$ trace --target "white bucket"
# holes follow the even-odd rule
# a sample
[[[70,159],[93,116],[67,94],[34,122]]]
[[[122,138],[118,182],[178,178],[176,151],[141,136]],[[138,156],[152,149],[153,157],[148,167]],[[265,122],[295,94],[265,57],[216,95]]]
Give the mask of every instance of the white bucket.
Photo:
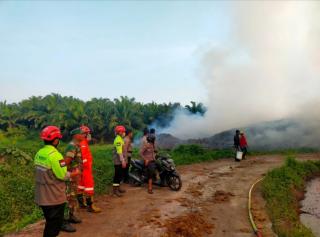
[[[243,154],[243,152],[241,151],[237,151],[236,154],[236,159],[238,160],[242,160]]]

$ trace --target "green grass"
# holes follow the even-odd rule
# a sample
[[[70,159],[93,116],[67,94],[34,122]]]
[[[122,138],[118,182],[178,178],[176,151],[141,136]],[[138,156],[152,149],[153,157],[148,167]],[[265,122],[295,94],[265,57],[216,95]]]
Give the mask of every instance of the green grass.
[[[273,226],[275,233],[277,233],[279,237],[314,237],[311,231],[303,225],[301,224],[298,211],[299,205],[299,201],[296,196],[297,192],[303,192],[306,179],[320,173],[320,161],[315,161],[299,162],[290,156],[286,161],[285,165],[279,168],[273,170],[268,173],[262,184],[262,191],[267,203],[267,207]]]
[[[268,150],[263,151],[255,150],[248,150],[250,151],[250,155],[256,155],[254,156],[263,155],[279,155],[290,156],[294,156],[298,154],[302,154],[319,152],[319,150],[318,149],[305,147],[305,148],[286,149],[279,149],[270,151]]]
[[[168,152],[171,155],[174,160],[176,165],[184,165],[202,162],[215,160],[223,158],[230,158],[234,157],[234,153],[233,150],[213,150],[202,148],[201,146],[197,145],[181,145],[179,146],[173,150]]]
[[[34,141],[28,137],[15,137],[5,138],[0,132],[0,157],[6,157],[6,161],[3,163],[0,162],[0,194],[1,198],[0,207],[0,235],[6,233],[18,230],[29,224],[34,222],[43,217],[38,207],[34,203],[34,175],[34,169],[32,159],[35,154],[42,146],[42,142],[38,140]],[[197,145],[182,145],[173,150],[161,151],[161,153],[168,153],[174,160],[177,165],[183,165],[196,163],[215,160],[223,158],[233,158],[234,154],[232,150],[211,150],[203,148]],[[106,192],[110,186],[114,172],[112,160],[112,145],[92,145],[91,148],[94,159],[94,168],[95,190],[97,194],[102,194]],[[63,152],[66,144],[60,143],[59,150]],[[135,159],[139,157],[137,148],[133,154]]]

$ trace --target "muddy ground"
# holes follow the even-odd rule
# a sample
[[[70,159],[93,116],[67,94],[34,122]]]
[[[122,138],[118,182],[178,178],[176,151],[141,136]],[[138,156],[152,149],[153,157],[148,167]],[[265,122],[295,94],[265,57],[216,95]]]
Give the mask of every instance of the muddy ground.
[[[308,182],[306,186],[306,192],[304,196],[304,200],[301,201],[301,212],[300,219],[303,224],[307,227],[310,228],[315,236],[320,237],[320,208],[319,204],[320,200],[320,178],[318,177]]]
[[[247,160],[237,163],[230,159],[225,159],[217,161],[179,167],[183,182],[182,190],[178,192],[171,191],[167,188],[155,188],[153,195],[148,194],[145,187],[132,187],[126,186],[127,190],[125,197],[117,198],[108,195],[100,196],[97,200],[97,205],[104,210],[99,214],[93,214],[83,211],[79,211],[84,223],[76,225],[78,231],[73,234],[61,233],[60,237],[69,237],[74,236],[83,237],[87,236],[104,237],[205,237],[209,236],[220,237],[254,237],[248,218],[247,210],[248,192],[252,183],[271,169],[281,165],[285,158],[279,155],[269,156],[249,157]],[[264,210],[264,203],[258,188],[254,193],[253,207],[258,223],[270,237],[275,236],[272,232],[270,222]],[[9,235],[16,237],[40,237],[43,229],[43,221],[28,227],[19,233]],[[320,159],[320,154],[299,155],[299,159]]]

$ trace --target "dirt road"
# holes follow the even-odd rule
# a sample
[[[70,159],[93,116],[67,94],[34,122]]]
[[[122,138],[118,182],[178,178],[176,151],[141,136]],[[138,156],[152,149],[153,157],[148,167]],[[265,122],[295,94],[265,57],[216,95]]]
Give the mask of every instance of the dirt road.
[[[237,163],[230,159],[226,159],[213,162],[179,167],[183,182],[183,189],[179,192],[173,192],[166,188],[156,188],[153,196],[147,193],[146,188],[136,187],[128,187],[125,197],[117,198],[106,195],[99,197],[97,204],[104,210],[101,214],[92,214],[81,211],[83,223],[76,226],[78,230],[75,234],[62,233],[60,237],[69,237],[73,236],[82,237],[90,236],[99,237],[198,237],[212,236],[217,237],[254,237],[247,216],[247,195],[251,184],[269,170],[282,164],[284,157],[280,156],[260,156],[258,157],[250,157],[241,163]],[[40,237],[43,229],[43,221],[27,228],[21,232],[10,236]],[[299,155],[299,159],[320,159],[320,154]]]

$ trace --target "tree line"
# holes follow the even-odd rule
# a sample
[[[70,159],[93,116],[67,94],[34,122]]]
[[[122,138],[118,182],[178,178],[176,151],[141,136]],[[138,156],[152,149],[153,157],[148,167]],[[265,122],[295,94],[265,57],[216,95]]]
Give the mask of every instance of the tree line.
[[[38,131],[46,125],[54,125],[59,126],[66,136],[68,135],[71,130],[82,124],[88,125],[94,132],[94,137],[101,141],[110,140],[113,136],[113,130],[116,125],[122,124],[131,129],[140,131],[149,125],[155,123],[160,127],[166,127],[174,117],[174,112],[178,109],[185,109],[191,113],[203,115],[206,110],[203,105],[192,101],[190,105],[183,106],[179,103],[165,103],[159,104],[154,102],[146,103],[137,102],[134,98],[123,96],[117,99],[112,100],[104,98],[94,98],[88,101],[83,101],[77,98],[70,96],[62,96],[58,94],[53,94],[45,96],[33,96],[18,103],[12,103],[0,102],[0,130],[9,133],[13,131],[17,133],[31,130]]]

